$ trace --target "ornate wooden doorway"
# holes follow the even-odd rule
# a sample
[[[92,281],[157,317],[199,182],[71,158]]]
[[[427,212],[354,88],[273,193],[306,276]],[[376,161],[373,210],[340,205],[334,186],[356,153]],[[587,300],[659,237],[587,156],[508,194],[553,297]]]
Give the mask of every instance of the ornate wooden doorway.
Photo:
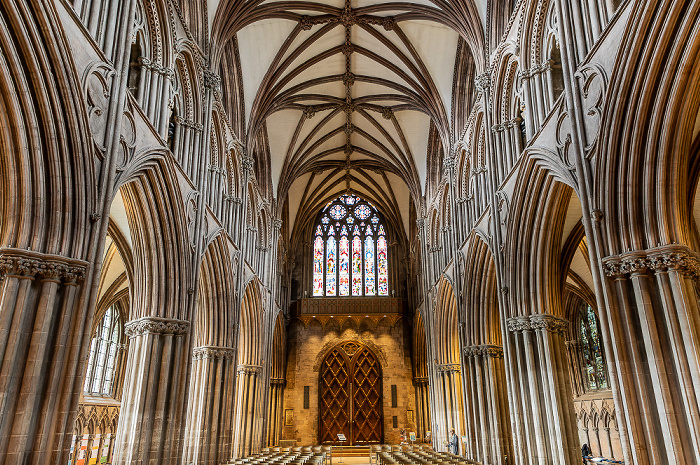
[[[328,353],[321,367],[319,382],[319,439],[321,444],[338,444],[337,433],[343,433],[348,438],[346,445],[356,445],[382,443],[383,435],[382,377],[381,367],[375,354],[368,348],[354,341],[347,341],[337,345]]]

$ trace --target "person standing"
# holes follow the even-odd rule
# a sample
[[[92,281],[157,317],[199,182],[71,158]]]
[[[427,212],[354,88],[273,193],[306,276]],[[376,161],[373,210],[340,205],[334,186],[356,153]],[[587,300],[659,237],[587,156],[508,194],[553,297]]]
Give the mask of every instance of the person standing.
[[[451,428],[450,431],[448,447],[450,453],[457,455],[459,453],[459,449],[458,438],[455,432],[455,428]]]

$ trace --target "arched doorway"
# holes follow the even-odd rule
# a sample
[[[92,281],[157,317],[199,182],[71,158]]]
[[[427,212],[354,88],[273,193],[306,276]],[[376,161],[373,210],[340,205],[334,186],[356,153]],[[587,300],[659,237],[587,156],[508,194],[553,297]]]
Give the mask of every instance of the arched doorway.
[[[319,440],[321,444],[339,443],[337,434],[342,433],[346,436],[348,445],[383,443],[383,410],[382,387],[382,371],[377,357],[370,349],[355,341],[346,341],[337,345],[327,354],[321,367],[319,381]]]

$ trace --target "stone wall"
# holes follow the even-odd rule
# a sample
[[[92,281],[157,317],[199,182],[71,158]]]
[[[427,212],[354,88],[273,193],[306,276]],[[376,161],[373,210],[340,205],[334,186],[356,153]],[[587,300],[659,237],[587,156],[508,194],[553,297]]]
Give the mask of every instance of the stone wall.
[[[341,324],[342,328],[325,326],[325,328],[315,321],[306,326],[300,320],[294,320],[290,326],[287,371],[286,377],[287,383],[284,395],[284,422],[290,408],[293,411],[291,425],[282,427],[282,440],[285,444],[293,439],[297,445],[310,445],[319,443],[319,373],[325,354],[337,344],[344,341],[353,340],[361,342],[372,349],[380,361],[383,377],[382,387],[383,395],[384,443],[400,443],[400,430],[405,428],[406,432],[415,431],[415,392],[412,382],[412,372],[409,336],[409,330],[402,318],[392,326],[380,322],[377,326],[361,324],[359,328],[349,320]],[[392,408],[391,385],[397,385],[397,406]],[[309,386],[309,409],[304,409],[304,386]],[[393,416],[397,416],[397,428],[393,427]]]

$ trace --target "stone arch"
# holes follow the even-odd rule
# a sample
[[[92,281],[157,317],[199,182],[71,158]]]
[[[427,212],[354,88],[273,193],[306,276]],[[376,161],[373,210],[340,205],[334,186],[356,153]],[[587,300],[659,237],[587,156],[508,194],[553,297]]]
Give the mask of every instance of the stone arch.
[[[467,259],[464,275],[464,298],[465,306],[468,310],[465,328],[465,346],[492,345],[502,346],[502,324],[498,307],[498,292],[495,265],[491,251],[486,242],[476,233],[472,232],[466,255]]]
[[[263,334],[261,333],[264,309],[263,308],[261,289],[256,279],[246,285],[241,304],[241,309],[238,339],[238,363],[248,365],[260,365],[263,361],[260,357],[262,353],[262,342]]]
[[[453,287],[444,276],[439,283],[437,290],[437,304],[435,309],[434,322],[435,327],[440,329],[435,335],[436,362],[440,364],[452,364],[459,363],[460,359],[460,351],[459,321],[456,297],[454,293]]]
[[[368,347],[377,357],[383,370],[388,366],[388,359],[383,349],[371,340],[358,335],[352,337],[344,339],[342,343],[349,342],[354,342]],[[313,367],[313,371],[316,373],[320,372],[321,365],[327,356],[339,343],[335,340],[331,339],[321,348],[316,357]]]

